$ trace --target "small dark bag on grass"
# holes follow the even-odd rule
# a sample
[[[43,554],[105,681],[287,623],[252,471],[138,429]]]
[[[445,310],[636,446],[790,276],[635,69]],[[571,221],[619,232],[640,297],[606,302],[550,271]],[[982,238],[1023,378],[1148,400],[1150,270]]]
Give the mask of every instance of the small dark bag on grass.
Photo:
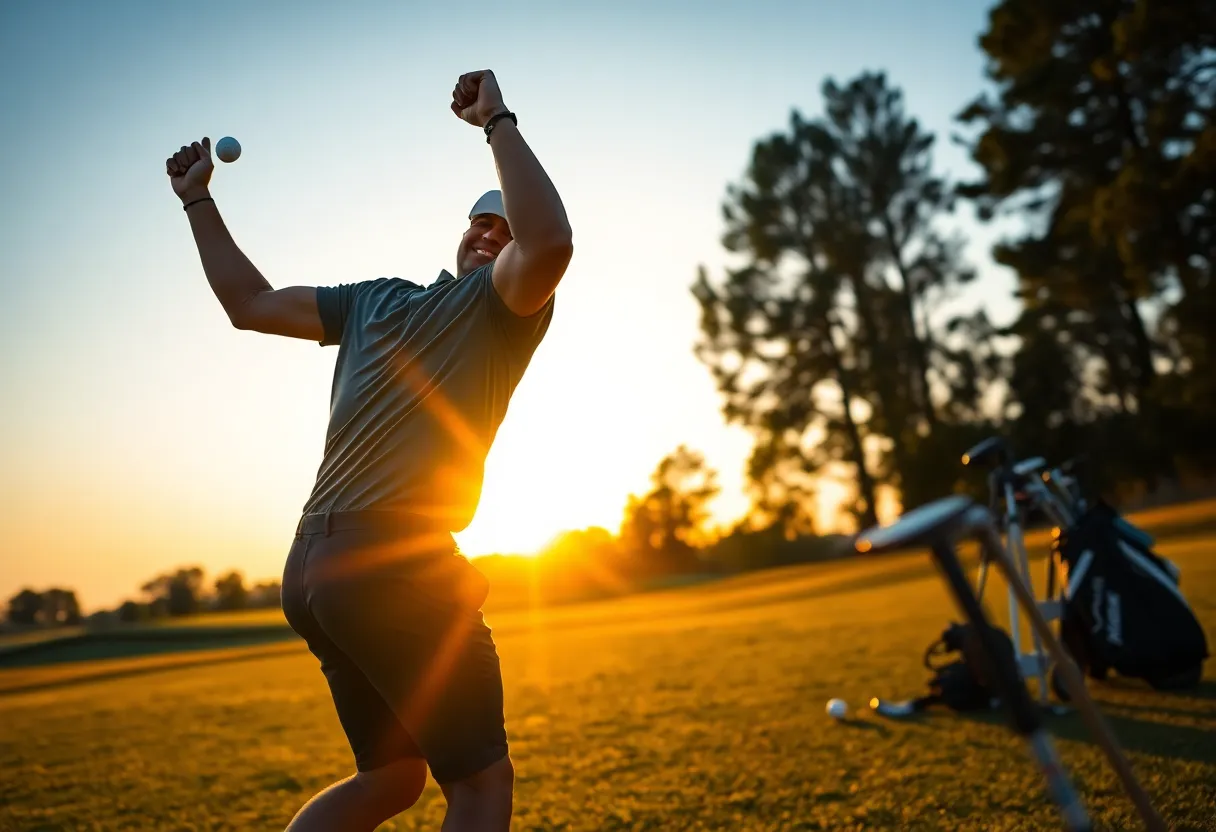
[[[987,664],[978,631],[968,624],[951,623],[939,639],[930,645],[924,656],[924,666],[935,673],[929,684],[930,694],[916,701],[919,709],[939,702],[958,712],[992,709],[998,701],[999,696],[994,683],[989,677]],[[1005,653],[1001,661],[1014,662],[1014,648],[1009,636],[1000,628],[993,626],[992,630]],[[940,664],[941,657],[957,653],[962,657]]]

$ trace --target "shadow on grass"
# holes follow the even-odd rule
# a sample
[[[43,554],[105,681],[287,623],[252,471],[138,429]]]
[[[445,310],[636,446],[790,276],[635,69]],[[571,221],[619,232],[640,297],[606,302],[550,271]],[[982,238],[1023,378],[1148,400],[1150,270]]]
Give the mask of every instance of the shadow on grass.
[[[1103,713],[1104,720],[1114,733],[1118,744],[1126,751],[1193,762],[1208,763],[1216,762],[1216,747],[1210,730],[1145,720],[1108,713]],[[1050,726],[1052,733],[1062,739],[1097,744],[1078,715],[1053,721]]]
[[[884,738],[888,736],[890,732],[886,726],[878,722],[868,719],[848,718],[840,719],[840,724],[849,729],[856,729],[873,732]]]
[[[166,656],[167,661],[92,670],[82,669],[79,673],[5,687],[0,686],[0,697],[36,692],[82,684],[199,667],[248,661],[295,653],[305,649],[302,641],[294,644],[282,644],[261,649],[235,649],[231,653],[203,656],[196,659],[172,660],[172,656]]]
[[[1107,689],[1151,694],[1160,704],[1145,704],[1125,702],[1112,702],[1108,706],[1120,710],[1187,718],[1216,718],[1216,681],[1203,681],[1193,688],[1163,691],[1156,691],[1144,684],[1133,680],[1123,680],[1117,678],[1096,684],[1090,681],[1091,696],[1094,690]],[[1191,707],[1178,707],[1179,703]]]
[[[281,624],[247,627],[195,627],[151,628],[143,627],[89,632],[15,647],[0,654],[0,668],[21,668],[109,659],[131,658],[146,655],[184,652],[256,645],[292,640],[298,637],[285,623]]]
[[[0,696],[4,696],[69,686],[77,684],[214,664],[252,659],[298,649],[303,644],[290,628],[284,624],[252,627],[147,628],[143,627],[84,633],[31,644],[8,650],[0,656]]]
[[[1164,697],[1193,698],[1206,700],[1216,702],[1216,681],[1203,680],[1195,688],[1176,691],[1160,692],[1158,694]]]
[[[1114,734],[1118,745],[1124,751],[1198,763],[1216,763],[1216,743],[1210,730],[1130,717],[1113,713],[1099,703],[1103,720]],[[1095,745],[1099,745],[1080,714],[1074,710],[1064,715],[1044,714],[1044,723],[1051,735],[1058,739]],[[1013,731],[1006,710],[998,709],[993,711],[962,713],[954,714],[958,718],[992,725],[995,730]]]

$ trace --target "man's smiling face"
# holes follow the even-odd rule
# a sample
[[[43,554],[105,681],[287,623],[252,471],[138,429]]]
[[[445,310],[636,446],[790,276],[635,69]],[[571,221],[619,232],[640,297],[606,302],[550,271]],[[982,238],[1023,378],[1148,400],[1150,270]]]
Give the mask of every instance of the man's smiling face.
[[[502,217],[492,214],[478,214],[471,218],[469,227],[461,238],[457,254],[457,276],[461,277],[494,260],[512,238],[507,221]]]

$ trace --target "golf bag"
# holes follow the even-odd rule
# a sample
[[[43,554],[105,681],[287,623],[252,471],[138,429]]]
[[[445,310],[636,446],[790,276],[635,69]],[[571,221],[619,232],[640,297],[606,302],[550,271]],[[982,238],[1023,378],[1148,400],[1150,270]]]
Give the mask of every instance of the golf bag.
[[[929,682],[930,694],[915,701],[916,710],[939,703],[959,712],[991,709],[999,697],[995,682],[989,675],[986,656],[978,632],[969,624],[951,623],[939,639],[929,646],[924,655],[924,666],[935,674]],[[1008,635],[998,627],[991,626],[1004,654],[1002,661],[1014,662],[1014,647]],[[960,654],[960,658],[943,663],[940,658],[955,653]]]
[[[1160,690],[1190,687],[1199,682],[1208,652],[1205,634],[1180,589],[1177,567],[1152,551],[1146,537],[1130,526],[1106,503],[1098,500],[1070,527],[1058,534],[1053,544],[1053,554],[1068,570],[1060,626],[1060,641],[1090,678],[1101,679],[1112,669],[1122,676],[1141,679]]]

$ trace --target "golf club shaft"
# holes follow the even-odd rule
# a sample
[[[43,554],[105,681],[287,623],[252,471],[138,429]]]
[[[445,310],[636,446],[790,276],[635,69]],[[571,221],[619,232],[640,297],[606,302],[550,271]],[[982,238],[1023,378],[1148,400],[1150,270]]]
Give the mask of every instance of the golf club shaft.
[[[1131,768],[1129,762],[1118,746],[1117,740],[1090,696],[1079,668],[1059,643],[1025,583],[1005,552],[994,527],[986,523],[982,528],[982,543],[991,559],[996,560],[1010,587],[1051,655],[1071,700],[1076,704],[1089,730],[1103,750],[1149,832],[1166,832],[1167,828]]]
[[[957,604],[981,639],[989,677],[995,681],[1008,707],[1014,730],[1025,739],[1047,783],[1048,792],[1059,808],[1067,828],[1072,832],[1088,832],[1091,827],[1086,811],[1062,766],[1049,736],[1043,728],[1039,712],[1029,697],[1016,666],[1010,662],[997,641],[980,602],[966,578],[950,541],[940,539],[931,548],[935,562],[945,579]]]

